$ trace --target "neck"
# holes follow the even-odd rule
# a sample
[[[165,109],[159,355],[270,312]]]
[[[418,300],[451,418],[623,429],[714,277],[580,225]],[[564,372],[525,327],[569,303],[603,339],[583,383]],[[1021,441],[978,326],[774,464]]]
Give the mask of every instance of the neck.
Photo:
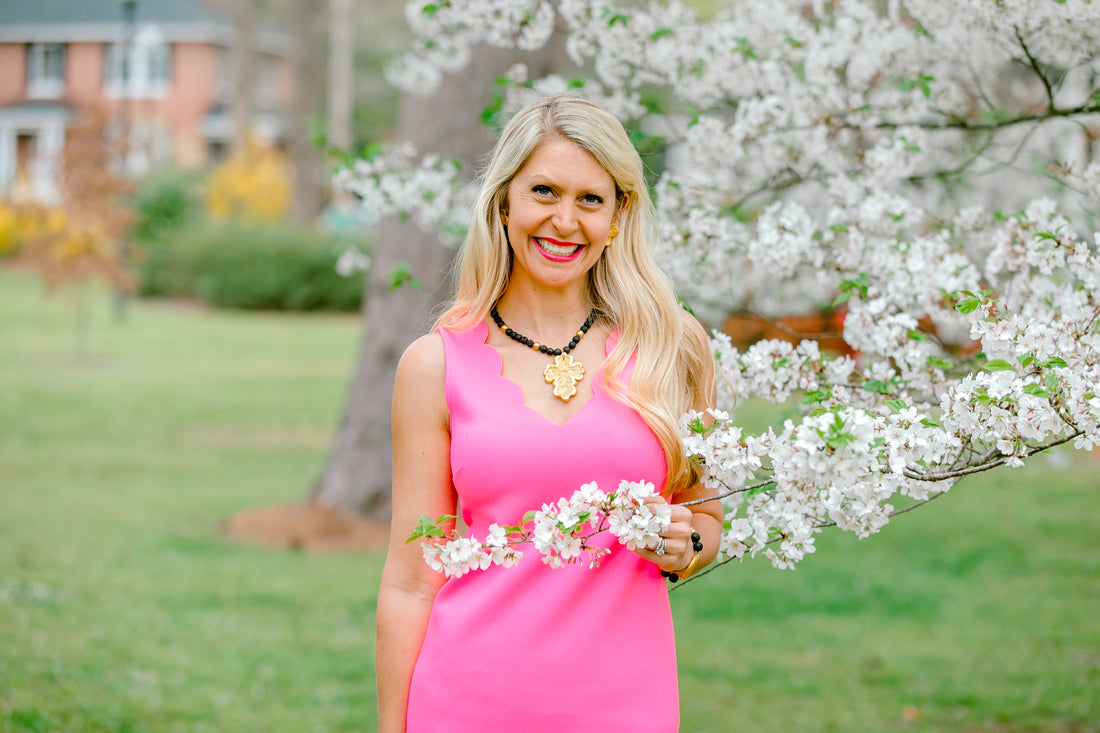
[[[584,291],[578,287],[571,292],[522,291],[515,288],[508,288],[497,303],[498,311],[509,326],[529,337],[559,347],[558,341],[567,342],[591,313],[591,306]]]

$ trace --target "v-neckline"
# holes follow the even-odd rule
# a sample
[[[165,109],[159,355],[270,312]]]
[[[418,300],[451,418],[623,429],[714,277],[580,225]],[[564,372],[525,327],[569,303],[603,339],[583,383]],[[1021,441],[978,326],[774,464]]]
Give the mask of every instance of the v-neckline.
[[[523,408],[547,423],[557,428],[565,428],[594,401],[602,398],[602,390],[597,388],[598,378],[603,371],[607,358],[615,342],[616,331],[609,332],[605,340],[604,347],[605,356],[592,378],[591,393],[584,402],[567,417],[564,422],[560,423],[545,415],[527,403],[525,394],[521,386],[503,373],[504,366],[503,357],[499,350],[488,342],[490,331],[488,322],[483,320],[478,327],[485,330],[479,339],[481,344],[495,355],[499,365],[495,375],[506,384],[509,389],[515,389],[515,397]]]

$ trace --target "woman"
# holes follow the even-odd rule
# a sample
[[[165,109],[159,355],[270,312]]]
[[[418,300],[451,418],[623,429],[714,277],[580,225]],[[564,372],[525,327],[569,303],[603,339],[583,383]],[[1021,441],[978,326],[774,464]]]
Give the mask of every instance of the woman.
[[[681,309],[649,250],[657,228],[639,157],[618,120],[593,104],[569,95],[538,100],[518,113],[503,130],[485,175],[463,252],[455,300],[432,332],[411,344],[398,365],[393,404],[394,461],[392,534],[378,600],[377,666],[381,731],[555,731],[676,731],[679,717],[674,645],[666,584],[661,572],[694,573],[716,555],[722,519],[717,501],[672,509],[672,520],[657,546],[630,551],[605,534],[598,538],[611,551],[595,569],[584,563],[551,569],[530,552],[515,568],[492,567],[447,580],[426,566],[418,543],[403,544],[421,515],[456,514],[458,506],[473,535],[484,538],[488,524],[518,524],[525,512],[565,497],[592,480],[607,492],[623,481],[651,481],[673,505],[709,495],[698,483],[698,469],[685,458],[677,427],[680,414],[712,405],[714,369],[702,327]]]

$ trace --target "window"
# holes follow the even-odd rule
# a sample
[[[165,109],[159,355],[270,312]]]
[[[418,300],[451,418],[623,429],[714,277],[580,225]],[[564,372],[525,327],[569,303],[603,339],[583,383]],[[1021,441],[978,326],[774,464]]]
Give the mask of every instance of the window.
[[[64,75],[65,43],[32,43],[27,45],[27,97],[35,99],[55,99],[61,96],[64,90],[65,82]]]
[[[105,71],[105,94],[114,97],[158,97],[166,94],[171,84],[171,45],[162,42],[159,31],[152,26],[138,32],[132,43],[111,43],[106,48]]]

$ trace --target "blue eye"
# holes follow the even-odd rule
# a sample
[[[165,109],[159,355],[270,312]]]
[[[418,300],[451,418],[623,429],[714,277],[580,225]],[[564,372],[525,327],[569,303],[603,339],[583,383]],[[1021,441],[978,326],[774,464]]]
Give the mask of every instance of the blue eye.
[[[538,195],[551,195],[552,191],[549,186],[541,184],[536,185],[532,188],[532,192]]]
[[[597,195],[593,194],[585,194],[584,199],[585,203],[596,205],[603,203],[603,198]]]

